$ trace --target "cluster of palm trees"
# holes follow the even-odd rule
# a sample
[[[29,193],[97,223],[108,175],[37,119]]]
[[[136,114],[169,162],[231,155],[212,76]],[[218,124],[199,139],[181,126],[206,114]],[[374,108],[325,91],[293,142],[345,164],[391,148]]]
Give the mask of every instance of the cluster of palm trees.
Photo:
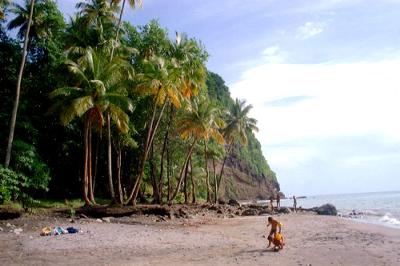
[[[172,203],[183,190],[186,203],[191,198],[196,201],[195,167],[193,163],[197,154],[202,154],[203,169],[207,202],[217,201],[225,164],[235,146],[247,143],[247,133],[257,129],[256,120],[247,117],[252,105],[246,105],[245,101],[236,100],[231,109],[226,110],[209,99],[205,83],[208,74],[205,65],[207,55],[200,43],[178,32],[173,41],[168,38],[166,33],[153,23],[142,29],[142,34],[131,26],[121,22],[127,0],[91,0],[76,4],[78,11],[67,27],[65,34],[65,80],[60,82],[61,86],[49,94],[53,104],[49,112],[58,114],[62,124],[67,125],[77,118],[82,122],[82,130],[84,153],[82,187],[84,203],[88,205],[95,204],[95,182],[98,148],[93,148],[93,135],[100,136],[105,135],[107,143],[107,172],[110,197],[117,204],[136,204],[139,195],[143,193],[143,181],[151,183],[154,201]],[[13,12],[17,15],[9,24],[9,28],[20,28],[21,37],[24,41],[23,54],[16,89],[16,97],[11,120],[5,166],[9,166],[22,77],[32,28],[40,36],[40,19],[40,10],[35,11],[35,0],[26,0],[24,5],[13,4]],[[126,150],[133,151],[136,157],[132,165],[124,166],[124,158],[133,155]],[[129,0],[129,5],[133,8],[142,5],[140,0]],[[209,167],[212,161],[213,179],[211,183]],[[174,148],[180,151],[174,157]],[[40,4],[45,0],[37,0],[36,5]],[[217,164],[221,165],[217,174]],[[190,185],[191,191],[189,196],[188,189]]]

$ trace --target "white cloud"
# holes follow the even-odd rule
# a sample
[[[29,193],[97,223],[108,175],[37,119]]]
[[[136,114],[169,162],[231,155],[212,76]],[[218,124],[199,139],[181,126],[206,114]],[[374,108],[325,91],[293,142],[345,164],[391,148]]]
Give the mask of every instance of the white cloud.
[[[298,28],[298,37],[302,39],[308,39],[320,34],[324,31],[327,25],[326,23],[318,22],[309,22],[311,21],[307,22],[303,25]]]
[[[335,138],[343,136],[366,135],[373,135],[382,136],[387,143],[400,143],[400,124],[397,119],[400,109],[398,91],[400,87],[400,77],[398,73],[399,59],[391,61],[365,62],[342,64],[321,64],[315,65],[293,64],[265,64],[249,69],[243,73],[240,81],[231,85],[231,92],[234,97],[245,99],[254,106],[251,115],[258,120],[260,131],[257,136],[264,147],[286,143],[312,139]],[[303,147],[275,148],[267,151],[268,159],[271,163],[272,167],[281,166],[293,167],[292,159],[298,162],[310,160],[321,154],[312,146],[304,145]],[[307,100],[297,102],[291,105],[268,105],[268,102],[291,98],[299,95],[308,95]]]
[[[282,63],[286,61],[288,57],[287,52],[283,51],[278,45],[273,45],[275,46],[270,46],[264,49],[265,50],[261,53],[264,57],[264,62],[268,63],[279,64],[277,63]]]

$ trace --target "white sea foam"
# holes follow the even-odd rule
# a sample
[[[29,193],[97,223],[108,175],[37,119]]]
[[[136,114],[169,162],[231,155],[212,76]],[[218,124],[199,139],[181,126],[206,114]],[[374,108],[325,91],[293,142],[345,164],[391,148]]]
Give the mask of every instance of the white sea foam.
[[[400,226],[400,220],[397,219],[390,216],[389,212],[388,214],[385,214],[380,220],[380,222],[382,222],[397,226]]]

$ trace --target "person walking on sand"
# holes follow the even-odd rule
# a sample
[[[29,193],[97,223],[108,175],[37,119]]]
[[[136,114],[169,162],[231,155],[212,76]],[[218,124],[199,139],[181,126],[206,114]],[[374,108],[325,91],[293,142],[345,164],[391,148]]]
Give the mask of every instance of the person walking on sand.
[[[267,226],[268,228],[271,224],[271,228],[267,239],[269,240],[267,248],[269,248],[271,244],[277,233],[281,234],[281,223],[274,219],[272,218],[274,217],[268,217],[268,222]],[[279,232],[278,230],[279,227]]]
[[[276,198],[277,204],[277,208],[280,208],[280,194],[278,193]]]
[[[293,208],[294,212],[297,212],[297,201],[296,196],[293,195]]]

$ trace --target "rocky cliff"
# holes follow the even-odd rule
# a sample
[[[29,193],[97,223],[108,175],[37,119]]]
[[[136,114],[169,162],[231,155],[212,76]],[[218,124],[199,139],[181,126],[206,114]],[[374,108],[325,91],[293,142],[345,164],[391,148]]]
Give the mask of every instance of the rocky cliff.
[[[224,173],[219,192],[220,198],[225,199],[249,200],[258,199],[267,199],[272,195],[276,195],[280,190],[279,184],[274,173],[269,166],[262,153],[260,144],[254,134],[250,133],[247,145],[235,148],[228,158],[224,169]],[[222,106],[228,109],[232,106],[233,100],[230,95],[229,90],[220,76],[214,73],[209,72],[208,75],[207,85],[209,97],[217,102]],[[219,174],[222,165],[217,165],[216,169]]]

